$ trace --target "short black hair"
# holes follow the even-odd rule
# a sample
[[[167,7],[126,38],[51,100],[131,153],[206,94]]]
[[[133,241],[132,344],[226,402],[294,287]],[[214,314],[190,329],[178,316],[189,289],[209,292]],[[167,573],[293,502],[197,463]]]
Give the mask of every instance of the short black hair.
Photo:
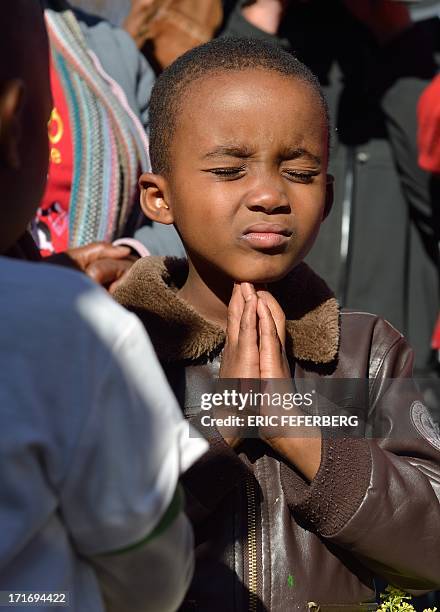
[[[153,173],[164,174],[170,171],[170,147],[177,120],[186,92],[195,81],[208,75],[231,71],[240,71],[250,69],[259,69],[277,72],[282,75],[302,80],[312,87],[322,105],[323,112],[328,126],[329,122],[328,107],[318,80],[312,72],[294,56],[275,44],[263,40],[243,38],[224,38],[212,40],[183,54],[162,73],[153,87],[149,107],[150,137],[150,156]]]

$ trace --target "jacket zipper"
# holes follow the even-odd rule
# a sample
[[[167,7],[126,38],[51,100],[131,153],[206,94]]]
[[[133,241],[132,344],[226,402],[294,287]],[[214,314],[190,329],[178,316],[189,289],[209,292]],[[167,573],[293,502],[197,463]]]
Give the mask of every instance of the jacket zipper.
[[[256,493],[254,484],[252,479],[248,478],[246,481],[247,507],[247,549],[248,571],[249,608],[249,612],[256,612],[258,603],[258,584],[257,551],[257,535],[256,506]]]

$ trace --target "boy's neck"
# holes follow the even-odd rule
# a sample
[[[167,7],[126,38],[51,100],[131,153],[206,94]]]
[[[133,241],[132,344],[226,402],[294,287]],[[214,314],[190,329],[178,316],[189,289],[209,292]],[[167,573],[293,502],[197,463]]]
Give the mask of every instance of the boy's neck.
[[[227,325],[227,314],[229,301],[232,293],[233,283],[231,280],[222,280],[220,273],[216,274],[212,270],[201,272],[188,259],[189,270],[186,282],[178,292],[179,297],[189,303],[201,316],[210,321],[225,329]],[[212,278],[216,278],[216,282],[212,283]]]

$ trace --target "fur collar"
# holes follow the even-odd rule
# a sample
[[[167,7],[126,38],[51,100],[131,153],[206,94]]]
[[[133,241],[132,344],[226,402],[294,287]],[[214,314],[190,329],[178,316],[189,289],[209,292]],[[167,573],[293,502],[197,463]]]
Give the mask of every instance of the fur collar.
[[[218,354],[223,347],[225,335],[221,328],[203,318],[187,303],[178,297],[177,290],[183,285],[187,275],[187,264],[185,259],[154,257],[147,257],[139,260],[133,267],[127,281],[116,290],[114,298],[131,311],[138,315],[146,327],[160,360],[165,363],[178,362],[204,363]],[[282,306],[286,316],[286,348],[288,355],[300,361],[318,364],[329,364],[336,359],[339,342],[339,311],[337,302],[327,285],[306,264],[301,263],[282,281],[272,286],[273,294]]]

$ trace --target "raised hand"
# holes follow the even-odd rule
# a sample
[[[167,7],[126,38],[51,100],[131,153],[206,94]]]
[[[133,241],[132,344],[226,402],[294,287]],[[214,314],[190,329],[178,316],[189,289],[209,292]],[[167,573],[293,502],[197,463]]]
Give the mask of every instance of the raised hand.
[[[291,374],[285,351],[285,316],[282,309],[274,297],[268,291],[257,291],[258,298],[257,311],[259,322],[259,339],[260,367],[261,379],[265,380],[260,392],[271,397],[274,393],[291,393],[295,392],[293,382],[290,378]],[[271,441],[283,436],[283,428],[260,427],[259,434],[261,439],[271,445]],[[276,407],[264,401],[260,406],[260,416],[275,416],[279,418],[287,413],[280,405]]]
[[[220,369],[219,378],[228,379],[238,379],[240,387],[239,391],[246,393],[252,385],[247,379],[260,379],[257,318],[257,297],[254,287],[249,283],[243,283],[234,285],[232,294],[228,309],[228,317],[225,346]],[[232,447],[237,446],[241,441],[238,428],[231,434],[230,429],[224,439]]]
[[[275,393],[294,395],[296,391],[285,352],[285,316],[283,310],[273,296],[268,291],[258,291],[257,313],[259,321],[259,333],[260,373],[265,385],[261,389],[264,397],[268,394],[270,398]],[[307,479],[312,480],[318,471],[321,459],[321,431],[317,428],[297,428],[295,437],[289,437],[285,427],[280,425],[276,427],[259,427],[259,437],[302,472]],[[296,408],[287,413],[282,407],[267,403],[263,400],[260,409],[260,416],[277,416],[280,424],[282,415],[291,414],[302,414],[301,408]]]
[[[249,282],[240,284],[235,284],[229,305],[225,347],[223,353],[219,378],[253,379],[260,379],[260,358],[258,346],[257,315],[257,295],[253,286]]]
[[[258,291],[257,313],[259,322],[259,345],[260,367],[260,378],[265,379],[280,378],[289,379],[291,374],[285,351],[285,316],[283,310],[273,296],[267,291]]]
[[[294,393],[295,389],[285,351],[285,315],[275,298],[269,292],[262,290],[257,292],[249,282],[234,286],[228,310],[228,320],[225,347],[220,372],[220,378],[244,379],[240,385],[246,385],[246,379],[264,379],[264,386],[261,391],[270,395],[274,392]],[[298,428],[296,437],[287,437],[285,428],[281,427],[277,429],[260,427],[259,432],[260,438],[299,469],[307,479],[312,480],[319,468],[321,457],[321,434],[319,428]],[[231,434],[229,429],[225,441],[233,447],[237,446],[241,441],[239,427]],[[260,407],[260,415],[275,415],[273,405],[263,403]],[[286,414],[280,406],[275,412],[278,417]]]

